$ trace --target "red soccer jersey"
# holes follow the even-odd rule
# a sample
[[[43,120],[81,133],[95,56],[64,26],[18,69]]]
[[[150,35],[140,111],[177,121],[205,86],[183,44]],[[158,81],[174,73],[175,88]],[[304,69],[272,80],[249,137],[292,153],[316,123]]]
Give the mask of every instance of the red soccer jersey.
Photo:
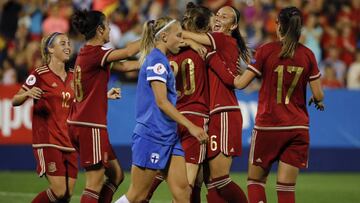
[[[107,49],[101,46],[97,46],[85,45],[80,51],[76,60],[74,74],[74,80],[75,100],[71,108],[69,117],[67,122],[70,124],[102,128],[106,128],[107,122],[106,114],[107,116],[107,85],[110,74],[110,64],[106,63],[106,59],[112,50],[113,49]]]
[[[208,79],[205,61],[194,51],[192,49],[188,49],[183,51],[177,55],[169,56],[170,64],[173,69],[176,76],[176,88],[178,96],[176,108],[182,113],[201,115],[202,116],[207,117],[209,113],[209,94]]]
[[[235,39],[230,36],[224,34],[219,32],[215,32],[208,35],[211,41],[213,49],[217,51],[217,58],[213,57],[209,61],[210,68],[208,72],[209,77],[210,91],[210,114],[237,109],[239,109],[238,102],[234,90],[233,81],[237,74],[236,64],[239,57],[239,52],[237,44]],[[229,73],[231,77],[229,82],[226,78],[222,78],[222,75],[229,75]],[[222,65],[222,66],[215,65],[226,61],[226,66]]]
[[[263,79],[261,88],[259,94],[258,108],[256,117],[255,128],[264,130],[279,129],[294,129],[299,128],[308,129],[309,121],[306,106],[306,91],[307,83],[320,77],[320,74],[314,55],[311,50],[299,43],[292,59],[282,59],[278,56],[281,51],[281,42],[273,42],[261,46],[256,52],[254,64],[248,66],[248,69],[254,72]]]
[[[33,70],[26,80],[22,87],[23,89],[27,91],[35,86],[39,88],[44,92],[39,100],[34,100],[32,129],[33,135],[33,148],[48,147],[54,147],[66,151],[75,151],[68,135],[68,130],[66,122],[69,112],[70,107],[73,101],[74,95],[72,87],[72,83],[73,73],[69,71],[66,80],[64,81],[46,66],[42,66]]]

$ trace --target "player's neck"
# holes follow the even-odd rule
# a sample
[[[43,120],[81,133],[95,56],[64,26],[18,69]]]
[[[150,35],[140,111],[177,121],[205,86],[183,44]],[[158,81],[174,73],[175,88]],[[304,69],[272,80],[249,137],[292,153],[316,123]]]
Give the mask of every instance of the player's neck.
[[[159,44],[156,44],[155,48],[159,49],[165,56],[167,53],[167,49],[164,44],[163,44],[157,43]]]
[[[91,39],[86,42],[86,45],[96,46],[100,46],[98,45],[102,46],[104,43],[105,42],[101,39],[97,37],[95,37]]]
[[[48,66],[54,73],[62,78],[66,77],[65,64],[64,62],[57,59],[56,58],[52,58],[49,64],[48,65]]]

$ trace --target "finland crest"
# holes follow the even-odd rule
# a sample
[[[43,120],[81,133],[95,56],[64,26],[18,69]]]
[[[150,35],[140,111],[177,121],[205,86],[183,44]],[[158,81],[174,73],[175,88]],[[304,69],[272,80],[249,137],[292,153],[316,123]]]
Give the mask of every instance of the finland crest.
[[[150,157],[150,159],[151,163],[155,164],[158,163],[159,159],[160,158],[158,153],[152,153]]]

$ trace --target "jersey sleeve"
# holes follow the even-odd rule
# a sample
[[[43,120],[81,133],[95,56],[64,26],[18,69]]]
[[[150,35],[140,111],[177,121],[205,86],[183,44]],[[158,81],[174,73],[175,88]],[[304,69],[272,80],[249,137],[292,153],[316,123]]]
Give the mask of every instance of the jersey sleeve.
[[[112,51],[113,51],[115,50],[111,48],[101,47],[100,47],[97,56],[96,54],[97,59],[95,60],[99,63],[98,65],[102,67],[105,67],[107,58]]]
[[[166,83],[167,81],[167,79],[168,71],[163,63],[156,63],[156,64],[152,66],[148,66],[146,69],[146,77],[147,81],[160,81]]]
[[[215,72],[215,73],[222,81],[224,83],[228,86],[234,87],[234,78],[236,77],[236,73],[233,73],[226,63],[226,62],[221,59],[221,57],[216,53],[218,52],[214,52],[208,59],[207,62],[211,70]]]
[[[34,87],[35,86],[37,86],[39,82],[40,78],[38,74],[34,69],[29,75],[23,84],[22,87],[25,91],[27,91]]]
[[[264,60],[263,53],[263,47],[259,47],[261,48],[258,48],[255,54],[255,57],[252,59],[248,65],[247,69],[250,71],[254,72],[257,76],[257,77],[261,77],[262,75],[263,64]]]
[[[224,43],[226,40],[226,36],[222,33],[218,32],[215,32],[211,33],[207,33],[208,36],[210,40],[212,49],[215,50],[222,50],[226,48],[226,43]]]
[[[311,81],[315,80],[319,78],[320,78],[321,74],[318,67],[317,62],[313,53],[311,51],[309,55],[310,63],[310,71],[308,80]]]

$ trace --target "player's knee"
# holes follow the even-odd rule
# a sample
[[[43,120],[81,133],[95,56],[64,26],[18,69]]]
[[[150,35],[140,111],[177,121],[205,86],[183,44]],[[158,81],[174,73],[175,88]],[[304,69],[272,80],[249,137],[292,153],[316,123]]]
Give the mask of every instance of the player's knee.
[[[58,200],[62,200],[64,199],[71,198],[69,197],[73,194],[71,193],[69,193],[71,192],[66,190],[66,186],[64,185],[59,184],[57,185],[52,185],[51,189],[55,195]]]
[[[122,170],[118,170],[115,174],[115,176],[114,176],[112,181],[117,185],[120,185],[123,181],[125,177],[125,176]]]
[[[182,184],[182,185],[177,186],[173,192],[173,197],[176,202],[181,202],[190,200],[191,191],[191,187],[190,186],[186,184]]]

